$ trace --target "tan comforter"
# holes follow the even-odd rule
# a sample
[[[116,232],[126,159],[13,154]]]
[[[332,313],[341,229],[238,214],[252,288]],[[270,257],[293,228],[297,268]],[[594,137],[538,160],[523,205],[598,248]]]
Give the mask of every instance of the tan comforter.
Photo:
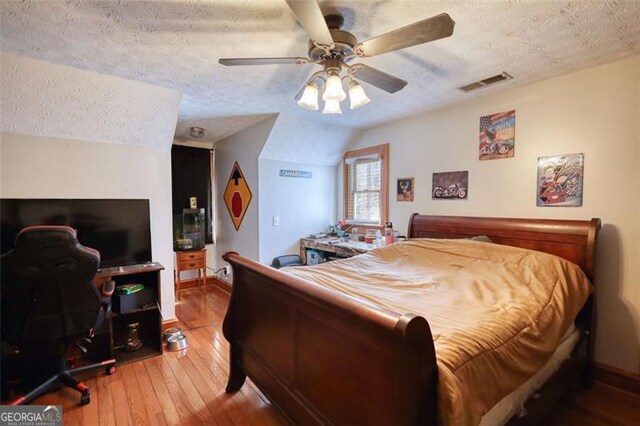
[[[424,316],[429,322],[433,335],[439,371],[439,419],[445,425],[475,425],[492,406],[527,380],[548,360],[585,301],[591,289],[589,281],[578,266],[558,257],[539,252],[468,240],[441,240],[419,239],[381,248],[353,258],[310,267],[286,269],[289,273],[399,314],[412,313]]]

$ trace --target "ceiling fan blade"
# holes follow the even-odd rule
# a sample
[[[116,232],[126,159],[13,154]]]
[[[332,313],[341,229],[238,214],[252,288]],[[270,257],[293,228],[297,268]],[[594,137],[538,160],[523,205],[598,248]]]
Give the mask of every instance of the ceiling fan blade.
[[[300,57],[280,57],[276,58],[223,58],[219,59],[219,63],[226,66],[235,66],[258,65],[285,64],[303,64],[309,62],[309,59]]]
[[[403,89],[407,84],[405,80],[363,64],[352,65],[353,71],[353,75],[359,79],[377,87],[378,88],[390,93],[395,93],[398,91]]]
[[[333,44],[333,39],[330,33],[321,10],[316,0],[285,0],[306,32],[310,35],[312,40],[319,44],[328,46]]]
[[[356,55],[363,57],[369,57],[405,48],[448,37],[452,35],[455,23],[448,14],[444,13],[432,17],[367,40],[361,43],[355,47]]]
[[[390,93],[394,93],[404,88],[408,83],[408,82],[399,78],[376,69],[363,64],[356,64],[352,66],[353,70],[353,75],[359,79]]]

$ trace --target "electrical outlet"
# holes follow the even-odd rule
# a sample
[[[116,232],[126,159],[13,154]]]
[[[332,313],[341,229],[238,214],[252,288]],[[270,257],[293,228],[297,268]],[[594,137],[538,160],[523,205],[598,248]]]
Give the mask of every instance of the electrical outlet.
[[[275,226],[279,226],[280,222],[280,217],[278,216],[273,216],[272,219],[272,225]]]

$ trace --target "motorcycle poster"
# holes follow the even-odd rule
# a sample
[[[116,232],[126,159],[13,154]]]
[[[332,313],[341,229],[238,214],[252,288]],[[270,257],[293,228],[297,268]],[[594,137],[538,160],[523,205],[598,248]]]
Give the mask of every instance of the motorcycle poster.
[[[450,172],[433,173],[432,186],[432,199],[467,199],[468,193],[468,171],[456,171]]]
[[[537,169],[537,206],[556,206],[581,207],[583,202],[584,153],[572,154],[538,158]]]
[[[514,157],[515,134],[515,110],[503,112],[480,117],[479,150],[479,160],[485,160],[509,158]]]

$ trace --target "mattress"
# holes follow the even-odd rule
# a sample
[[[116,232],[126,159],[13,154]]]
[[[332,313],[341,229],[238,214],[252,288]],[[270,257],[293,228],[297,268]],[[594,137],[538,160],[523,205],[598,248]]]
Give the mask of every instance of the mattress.
[[[503,425],[516,414],[520,416],[526,415],[526,411],[524,405],[528,399],[544,385],[559,369],[564,361],[570,358],[572,352],[580,339],[580,331],[572,324],[565,334],[562,341],[551,357],[538,372],[535,373],[532,377],[519,387],[501,400],[481,418],[480,426],[492,426]]]
[[[342,293],[359,301],[399,315],[410,313],[426,317],[433,335],[439,374],[438,389],[439,419],[446,425],[477,425],[493,407],[536,374],[549,360],[589,295],[592,285],[578,266],[558,257],[544,253],[496,244],[465,240],[445,240],[415,239],[374,250],[352,258],[309,267],[289,268],[287,272],[305,280]]]

